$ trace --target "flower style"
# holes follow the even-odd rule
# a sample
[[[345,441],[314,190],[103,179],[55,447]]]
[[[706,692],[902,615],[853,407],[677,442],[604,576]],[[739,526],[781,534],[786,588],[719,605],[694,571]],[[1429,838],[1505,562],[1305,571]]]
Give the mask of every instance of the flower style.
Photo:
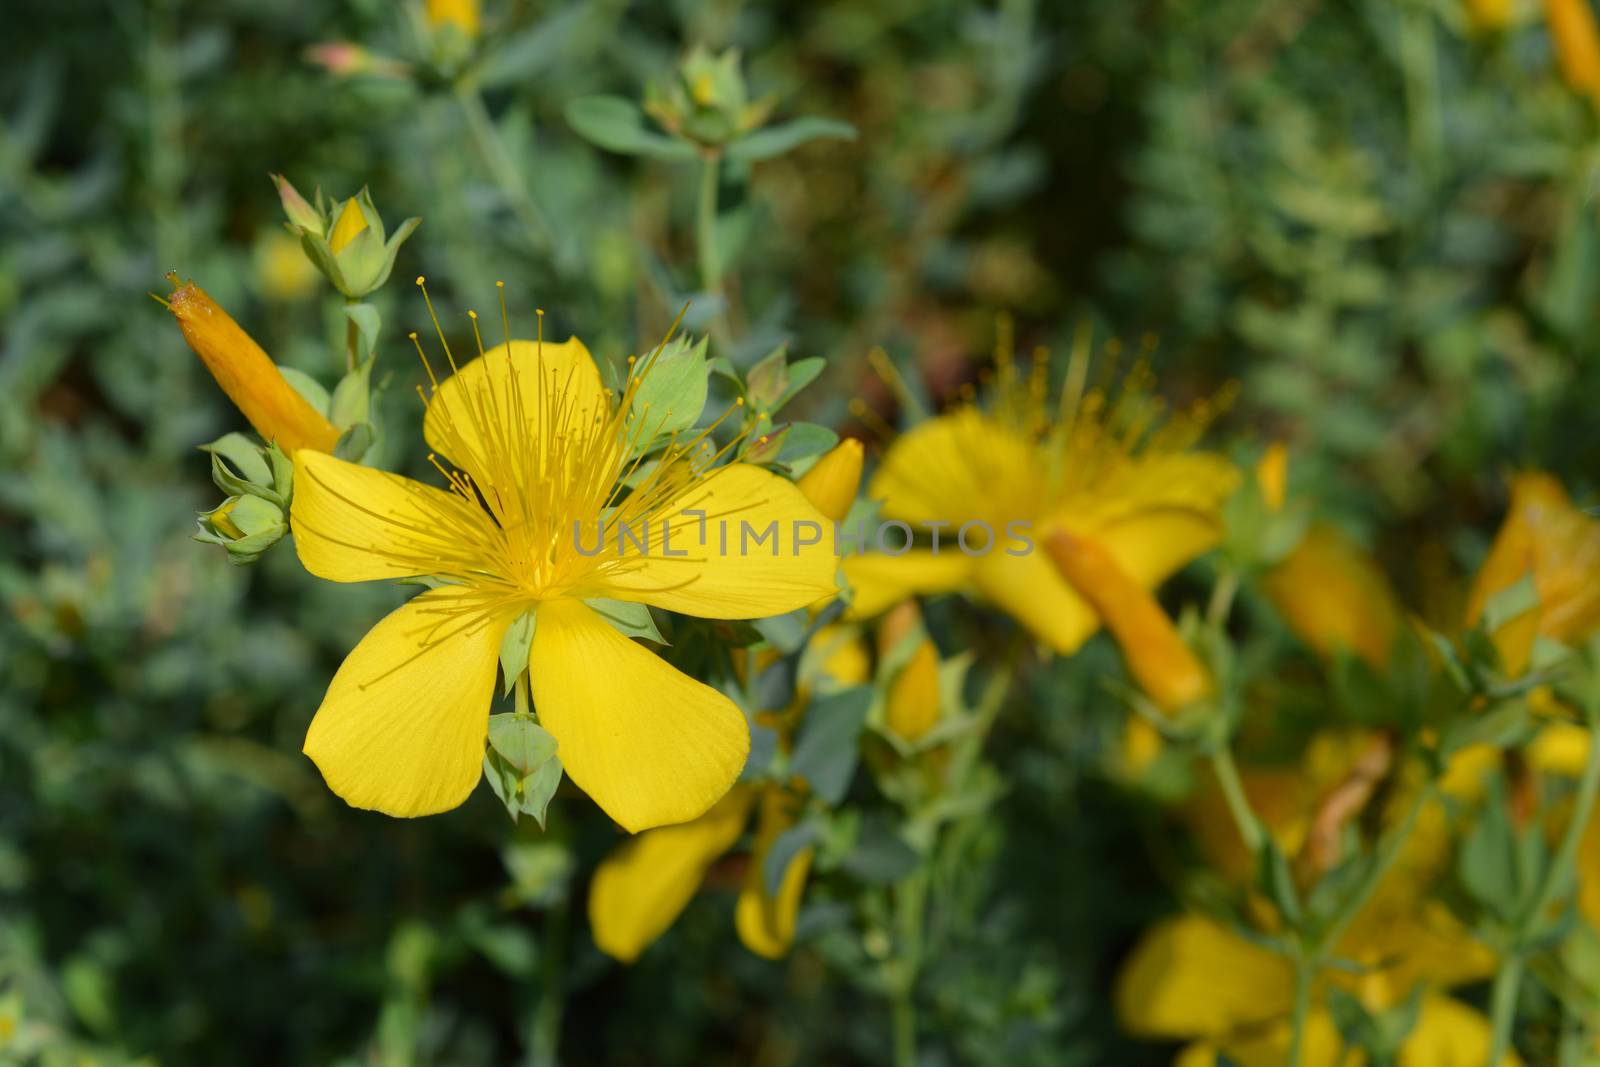
[[[616,959],[631,963],[670,927],[690,902],[713,863],[735,846],[755,811],[757,820],[755,841],[735,910],[735,928],[749,950],[770,959],[784,956],[792,944],[798,912],[811,860],[811,848],[802,849],[790,860],[776,894],[766,891],[765,861],[772,844],[794,824],[800,812],[800,797],[781,783],[740,784],[701,818],[685,824],[657,828],[628,840],[599,865],[592,882],[587,909],[596,945]],[[812,691],[824,692],[865,682],[871,669],[863,642],[851,627],[834,625],[821,627],[811,638],[802,661],[802,683],[791,711],[775,717],[781,738],[788,738]]]
[[[662,421],[638,396],[655,360],[635,365],[619,397],[606,390],[588,350],[575,338],[562,343],[510,339],[463,365],[426,395],[425,436],[450,487],[446,490],[307,450],[296,453],[292,526],[300,559],[310,572],[335,582],[427,578],[435,586],[381,620],[344,661],[310,727],[304,748],[334,791],[352,805],[403,817],[436,813],[460,805],[479,779],[499,656],[509,628],[524,612],[536,611],[526,667],[540,723],[556,738],[567,775],[629,832],[696,819],[724,797],[744,765],[750,740],[745,716],[724,694],[678,671],[616,629],[584,602],[596,598],[626,601],[710,619],[756,618],[798,609],[833,593],[836,560],[824,545],[741,552],[738,529],[824,520],[793,484],[759,467],[720,461],[707,429],[643,458]],[[718,523],[732,524],[735,536],[719,543]],[[645,530],[646,544],[610,532]]]
[[[1479,1066],[1488,1059],[1491,1035],[1486,1018],[1441,991],[1491,975],[1495,962],[1438,900],[1427,897],[1428,884],[1448,857],[1446,809],[1436,801],[1428,805],[1399,859],[1336,946],[1336,955],[1356,966],[1325,971],[1320,984],[1340,986],[1373,1012],[1403,1004],[1424,981],[1418,1019],[1399,1052],[1399,1064]],[[1285,1062],[1291,1034],[1292,963],[1219,920],[1196,912],[1161,921],[1148,930],[1123,967],[1114,994],[1122,1027],[1138,1037],[1191,1041],[1174,1062],[1184,1067],[1216,1064],[1222,1055],[1243,1067],[1274,1067]],[[1359,778],[1361,763],[1372,755],[1371,738],[1322,735],[1308,748],[1303,766],[1292,770],[1254,769],[1242,775],[1251,806],[1287,854],[1315,843],[1319,817],[1339,805],[1316,806],[1318,795],[1331,797]],[[1215,797],[1190,806],[1199,844],[1211,867],[1234,882],[1248,883],[1252,862]],[[1315,1008],[1307,1021],[1302,1062],[1309,1067],[1335,1067],[1348,1059],[1330,1012]],[[1492,752],[1476,750],[1459,754],[1440,785],[1443,794],[1463,800],[1477,792]],[[1386,815],[1404,807],[1409,797],[1395,797]]]
[[[1045,361],[1035,359],[1031,373],[1020,372],[1004,343],[998,352],[994,397],[988,408],[971,403],[920,424],[894,441],[869,487],[868,496],[884,500],[883,517],[945,534],[941,549],[913,547],[899,554],[879,553],[846,557],[842,568],[854,591],[853,616],[870,617],[910,595],[962,590],[974,593],[1013,616],[1041,642],[1060,654],[1073,653],[1099,627],[1099,615],[1061,576],[1039,547],[1013,535],[1026,530],[1028,540],[1039,541],[1058,529],[1099,544],[1136,583],[1147,590],[1216,543],[1220,536],[1219,508],[1237,485],[1238,471],[1222,456],[1190,449],[1212,412],[1204,402],[1185,416],[1163,422],[1160,401],[1148,394],[1146,374],[1136,370],[1112,397],[1101,387],[1086,389],[1087,352],[1077,353],[1059,397],[1050,401]],[[968,554],[949,542],[968,523],[984,523],[995,538],[987,551]],[[986,537],[974,528],[974,548]]]

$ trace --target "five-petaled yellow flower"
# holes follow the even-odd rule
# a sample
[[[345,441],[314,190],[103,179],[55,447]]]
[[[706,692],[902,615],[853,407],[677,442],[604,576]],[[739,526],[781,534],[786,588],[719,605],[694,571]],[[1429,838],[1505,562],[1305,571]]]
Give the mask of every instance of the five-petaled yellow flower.
[[[832,548],[801,543],[792,526],[825,520],[790,481],[742,462],[714,466],[722,457],[705,431],[644,461],[641,446],[661,423],[632,409],[651,360],[637,367],[619,397],[606,390],[588,350],[575,338],[562,343],[509,340],[465,364],[428,395],[424,429],[430,447],[454,464],[446,490],[307,450],[297,452],[292,524],[299,557],[312,574],[343,582],[430,576],[436,584],[377,623],[338,670],[307,734],[305,749],[334,791],[353,805],[406,817],[445,811],[463,802],[479,779],[502,641],[518,616],[537,609],[527,668],[539,721],[557,739],[566,774],[629,832],[695,819],[725,795],[744,765],[750,740],[744,714],[721,692],[680,672],[618,631],[584,602],[590,598],[617,599],[710,619],[755,619],[801,608],[835,592]],[[778,524],[782,551],[738,544],[743,521],[760,530]],[[609,530],[649,531],[649,547]]]
[[[971,403],[920,424],[894,441],[869,486],[868,496],[883,499],[883,518],[906,523],[925,540],[937,528],[942,545],[845,557],[843,569],[854,591],[853,616],[872,616],[914,593],[972,592],[1013,616],[1041,642],[1060,654],[1071,654],[1099,627],[1100,617],[1061,575],[1041,546],[1052,531],[1062,530],[1102,546],[1107,555],[1136,585],[1148,589],[1215,544],[1220,536],[1219,508],[1238,483],[1238,471],[1222,456],[1190,449],[1210,413],[1205,404],[1185,417],[1162,422],[1160,405],[1137,370],[1113,397],[1101,388],[1085,389],[1087,354],[1075,358],[1059,396],[1050,398],[1044,360],[1024,375],[1001,345],[992,402],[986,407]],[[968,528],[966,552],[957,543],[963,527]]]

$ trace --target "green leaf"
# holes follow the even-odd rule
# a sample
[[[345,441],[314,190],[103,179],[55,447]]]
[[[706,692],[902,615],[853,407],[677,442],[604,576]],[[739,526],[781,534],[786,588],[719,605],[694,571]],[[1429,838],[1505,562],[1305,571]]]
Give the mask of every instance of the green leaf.
[[[806,820],[790,828],[776,838],[768,850],[762,866],[763,887],[768,896],[776,897],[782,885],[783,879],[793,861],[807,847],[813,844],[819,835],[819,828],[813,820]]]
[[[558,756],[553,755],[521,783],[521,810],[535,818],[542,830],[545,826],[548,805],[563,777],[563,766]]]
[[[260,485],[272,485],[271,472],[258,446],[242,433],[230,433],[206,445],[201,446],[201,450],[226,460],[245,480]],[[220,486],[223,492],[232,494],[233,490]]]
[[[813,423],[793,423],[789,429],[777,458],[778,462],[789,463],[821,454],[834,447],[839,441],[838,433],[828,427]]]
[[[699,420],[707,399],[710,368],[705,356],[706,342],[691,343],[680,337],[653,351],[640,361],[635,373],[643,375],[632,399],[629,417],[643,426],[639,440],[653,442],[692,427]]]
[[[620,632],[629,637],[641,637],[662,645],[670,644],[661,634],[647,605],[607,598],[588,598],[583,602]]]
[[[811,140],[826,138],[853,141],[856,137],[856,130],[851,124],[840,120],[818,117],[802,117],[788,122],[759,129],[731,143],[726,150],[727,158],[747,162],[758,162],[782,155]]]
[[[1277,908],[1286,925],[1292,928],[1298,927],[1301,921],[1301,909],[1299,896],[1288,861],[1274,838],[1269,834],[1265,834],[1258,858],[1257,882],[1259,886]]]
[[[816,795],[829,805],[837,804],[847,792],[859,758],[859,740],[872,699],[872,687],[859,686],[813,701],[802,721],[789,765],[791,773],[806,780]]]
[[[1504,918],[1514,915],[1518,907],[1517,846],[1502,788],[1497,778],[1492,782],[1477,822],[1463,842],[1457,857],[1457,876],[1472,898],[1489,913]]]
[[[868,816],[862,823],[859,838],[855,846],[843,859],[842,868],[862,882],[879,885],[893,884],[915,871],[920,862],[919,856],[886,818]]]
[[[557,747],[557,740],[538,723],[532,715],[519,712],[490,715],[488,722],[488,743],[522,778],[528,777],[555,754]]]
[[[375,439],[375,435],[370,424],[363,422],[350,426],[343,431],[336,442],[333,455],[337,458],[354,463],[359,463],[370,449]]]
[[[317,412],[324,415],[328,413],[330,401],[329,393],[322,385],[309,375],[292,367],[283,366],[278,368],[281,375]]]
[[[696,158],[695,149],[689,143],[665,136],[648,128],[643,111],[631,101],[616,96],[589,96],[569,101],[565,110],[567,121],[578,134],[598,146],[621,154],[640,155],[661,159],[686,160]]]
[[[799,650],[804,641],[809,625],[809,613],[803,608],[785,614],[751,621],[755,629],[781,653],[788,654]]]
[[[786,405],[803,389],[819,376],[826,366],[828,361],[820,357],[810,357],[788,365],[787,370],[788,384],[777,401],[772,405],[769,411],[776,412]]]
[[[370,409],[370,373],[375,361],[365,356],[362,363],[343,377],[335,388],[331,399],[328,414],[335,426],[343,430],[369,421]]]
[[[530,608],[516,619],[508,629],[503,639],[499,655],[504,684],[503,694],[509,694],[518,678],[526,669],[536,622],[536,609]]]

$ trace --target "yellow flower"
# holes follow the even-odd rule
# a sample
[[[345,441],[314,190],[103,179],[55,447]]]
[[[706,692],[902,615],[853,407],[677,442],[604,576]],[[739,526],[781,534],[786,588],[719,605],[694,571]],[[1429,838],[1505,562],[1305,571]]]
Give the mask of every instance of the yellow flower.
[[[1049,398],[1045,362],[1036,360],[1031,374],[1020,373],[1002,345],[993,400],[986,409],[971,404],[922,423],[896,440],[870,484],[868,496],[884,500],[883,517],[904,522],[926,537],[936,527],[942,532],[940,549],[914,547],[899,554],[882,553],[847,556],[842,567],[854,591],[853,617],[871,616],[912,594],[960,590],[974,593],[1013,616],[1041,642],[1063,655],[1075,651],[1100,625],[1096,613],[1038,550],[1038,542],[1058,528],[1097,541],[1137,585],[1147,590],[1216,543],[1220,534],[1219,507],[1237,484],[1237,470],[1219,455],[1189,450],[1210,413],[1204,404],[1188,416],[1159,425],[1161,410],[1138,373],[1111,400],[1102,389],[1084,390],[1087,355],[1075,360],[1059,398]],[[954,544],[965,526],[970,553]]]
[[[223,391],[263,438],[277,443],[290,456],[302,448],[330,453],[339,439],[338,430],[290,385],[260,346],[203,290],[191,282],[176,289],[167,302],[192,350],[198,355]]]
[[[1545,14],[1561,74],[1572,89],[1595,96],[1600,94],[1600,32],[1589,0],[1544,0]]]
[[[430,446],[455,464],[445,490],[308,451],[297,452],[291,520],[299,557],[310,572],[336,582],[430,576],[441,584],[392,612],[361,641],[336,673],[304,745],[332,789],[352,805],[406,817],[439,812],[461,804],[479,779],[500,648],[512,621],[537,608],[527,671],[540,722],[557,740],[565,773],[629,831],[694,820],[725,795],[743,766],[750,741],[744,715],[724,694],[681,673],[622,634],[583,602],[588,598],[613,598],[712,619],[756,618],[798,609],[832,592],[836,562],[829,548],[788,541],[791,526],[823,520],[794,485],[760,468],[738,463],[717,467],[707,430],[688,443],[673,442],[646,475],[631,456],[657,423],[630,416],[633,397],[650,372],[647,360],[614,405],[586,348],[575,338],[560,344],[517,340],[494,347],[433,388],[423,427]],[[745,522],[758,531],[776,523],[784,551],[741,551],[737,544]]]
[[[692,822],[650,830],[629,839],[601,863],[591,884],[587,910],[597,946],[616,959],[631,963],[674,922],[690,901],[713,862],[732,848],[743,832],[753,806],[759,803],[757,836],[736,907],[736,928],[747,948],[770,959],[784,955],[792,943],[796,920],[812,855],[812,849],[802,849],[789,863],[776,896],[765,892],[765,862],[772,843],[796,821],[800,799],[777,782],[759,786],[740,785],[706,814]],[[816,663],[809,672],[804,665],[795,703],[802,705],[811,689],[856,685],[866,680],[870,669],[862,640],[850,627],[824,626],[813,635],[801,660]],[[788,744],[787,734],[804,706],[780,718],[780,744]]]
[[[1317,653],[1329,659],[1343,652],[1357,655],[1375,670],[1385,667],[1405,617],[1386,578],[1369,557],[1332,525],[1314,524],[1290,553],[1262,577],[1262,589],[1291,629]]]
[[[1508,672],[1515,675],[1525,671],[1536,636],[1574,645],[1600,628],[1600,522],[1575,507],[1557,479],[1543,472],[1526,472],[1513,479],[1509,512],[1472,586],[1465,617],[1470,626],[1483,616],[1490,597],[1530,575],[1538,594],[1538,607],[1506,622],[1492,635]]]
[[[802,491],[824,516],[836,522],[844,519],[855,501],[861,479],[863,462],[863,447],[859,440],[846,438],[819,459],[796,481]]]
[[[1476,1012],[1439,992],[1492,974],[1495,960],[1426,889],[1448,857],[1443,804],[1429,804],[1400,858],[1335,947],[1334,955],[1357,965],[1350,969],[1327,969],[1319,978],[1312,1003],[1320,1003],[1328,985],[1342,987],[1374,1012],[1403,1004],[1419,983],[1426,983],[1422,1016],[1402,1047],[1400,1062],[1417,1066],[1440,1064],[1482,1065],[1490,1049],[1487,1023]],[[1293,979],[1289,960],[1219,921],[1200,914],[1187,914],[1158,923],[1145,933],[1120,972],[1113,997],[1120,1022],[1130,1034],[1155,1039],[1192,1041],[1177,1064],[1214,1064],[1220,1052],[1246,1067],[1282,1064],[1288,1047]],[[1299,768],[1247,770],[1243,781],[1253,809],[1286,853],[1300,851],[1316,837],[1318,817],[1333,809],[1324,801],[1346,795],[1373,751],[1374,735],[1322,734],[1313,740]],[[1206,798],[1188,809],[1209,862],[1231,881],[1247,885],[1254,871],[1219,803]],[[1337,1032],[1325,1012],[1312,1014],[1303,1061],[1307,1067],[1345,1065]],[[1461,753],[1440,786],[1455,799],[1472,795],[1489,751]],[[1389,822],[1411,802],[1405,782],[1382,814]]]
[[[1059,570],[1104,622],[1117,641],[1135,681],[1158,707],[1172,713],[1209,695],[1212,683],[1206,670],[1186,644],[1153,596],[1124,572],[1112,554],[1096,542],[1062,531],[1052,534],[1044,545]]]
[[[430,26],[436,28],[446,25],[453,25],[469,38],[477,38],[480,28],[480,14],[477,0],[426,0],[426,17]]]

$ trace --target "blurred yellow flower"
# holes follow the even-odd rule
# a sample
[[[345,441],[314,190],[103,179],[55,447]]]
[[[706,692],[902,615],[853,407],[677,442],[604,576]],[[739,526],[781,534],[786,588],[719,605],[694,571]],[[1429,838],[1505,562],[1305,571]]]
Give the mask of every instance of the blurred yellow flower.
[[[895,440],[870,484],[868,496],[884,500],[883,517],[904,522],[916,530],[943,529],[942,549],[913,547],[897,555],[882,553],[848,556],[842,566],[854,592],[852,616],[872,616],[910,595],[959,590],[972,592],[1013,616],[1041,642],[1062,655],[1075,651],[1099,626],[1099,617],[1038,549],[1037,542],[1058,529],[1096,541],[1139,587],[1148,589],[1215,544],[1220,535],[1219,508],[1237,485],[1238,471],[1220,455],[1190,450],[1212,411],[1203,403],[1186,416],[1163,422],[1160,401],[1149,394],[1146,375],[1136,370],[1112,399],[1102,388],[1085,389],[1087,352],[1077,353],[1059,396],[1050,399],[1045,361],[1037,359],[1030,374],[1021,373],[1002,344],[991,404],[985,408],[970,404],[921,424]],[[965,552],[950,542],[968,524],[985,524],[994,534],[988,552]],[[973,541],[981,546],[985,535],[974,525]]]
[[[784,955],[792,944],[797,916],[813,850],[803,849],[789,862],[776,895],[766,892],[765,864],[772,843],[796,822],[801,797],[778,783],[759,785],[738,785],[710,811],[692,822],[649,830],[624,843],[601,863],[589,890],[588,913],[597,946],[616,959],[631,963],[674,922],[691,900],[710,866],[737,843],[755,806],[759,805],[756,837],[736,907],[735,924],[742,941],[752,951],[771,959]],[[835,625],[819,628],[810,640],[805,658],[816,666],[802,674],[794,707],[786,714],[772,717],[785,748],[811,691],[859,684],[868,678],[869,665],[864,643],[853,628]]]
[[[1513,12],[1513,0],[1464,0],[1464,5],[1474,28],[1482,32],[1497,32],[1505,29],[1510,24]]]
[[[1317,989],[1339,986],[1374,1012],[1402,1005],[1420,983],[1425,984],[1422,1015],[1402,1048],[1400,1062],[1414,1065],[1455,1064],[1478,1067],[1488,1058],[1490,1035],[1487,1021],[1473,1009],[1442,995],[1442,990],[1482,979],[1493,972],[1494,959],[1427,890],[1447,856],[1443,805],[1432,803],[1396,863],[1332,951],[1355,967],[1324,971]],[[1245,1067],[1283,1064],[1289,1043],[1293,970],[1290,961],[1216,919],[1196,913],[1160,921],[1145,934],[1118,975],[1114,1002],[1123,1028],[1139,1037],[1193,1041],[1176,1063],[1211,1064],[1223,1053]],[[1315,841],[1318,817],[1336,808],[1326,801],[1345,793],[1372,753],[1375,735],[1323,735],[1315,739],[1298,769],[1246,771],[1243,779],[1254,810],[1285,852],[1291,855]],[[1243,886],[1253,875],[1252,867],[1217,803],[1191,806],[1202,849],[1215,869]],[[1332,1067],[1349,1062],[1329,1016],[1314,1010],[1308,1026],[1303,1064]],[[1470,753],[1451,769],[1441,787],[1448,796],[1472,795],[1484,753]],[[1410,801],[1396,795],[1384,811],[1386,821]]]
[[[1538,606],[1502,624],[1493,636],[1508,672],[1514,675],[1526,670],[1536,636],[1575,645],[1600,628],[1600,522],[1574,506],[1556,478],[1543,472],[1526,472],[1513,479],[1509,511],[1473,584],[1466,611],[1467,625],[1476,624],[1483,616],[1491,596],[1530,576],[1538,595]]]
[[[307,256],[299,240],[280,229],[266,234],[258,246],[256,258],[256,276],[263,294],[272,300],[289,301],[301,298],[313,291],[318,275],[317,269]]]
[[[745,763],[749,740],[745,717],[726,695],[680,672],[621,633],[583,602],[604,597],[715,619],[755,618],[795,610],[833,592],[836,560],[826,546],[799,546],[785,556],[719,551],[698,513],[788,527],[822,518],[793,484],[763,469],[738,463],[713,468],[721,454],[706,446],[709,432],[668,446],[655,467],[620,497],[618,485],[639,463],[631,457],[654,426],[629,415],[652,361],[638,367],[615,406],[586,348],[575,338],[561,344],[518,340],[495,346],[433,388],[423,427],[430,446],[454,462],[447,491],[308,451],[297,453],[292,522],[299,557],[310,572],[337,582],[431,576],[441,584],[392,612],[361,641],[336,673],[304,744],[332,789],[352,805],[407,817],[443,811],[462,803],[479,778],[501,644],[514,619],[537,608],[527,670],[540,722],[557,740],[565,773],[630,832],[695,819],[726,794]],[[623,527],[670,532],[679,549],[652,553],[618,534],[614,545],[603,533]]]
[[[429,25],[435,28],[447,25],[454,26],[469,38],[476,38],[480,31],[480,12],[477,0],[426,0],[426,15]]]
[[[223,391],[263,438],[276,443],[290,456],[303,449],[330,453],[340,437],[337,429],[284,378],[268,355],[206,292],[190,281],[172,293],[166,305],[178,322],[188,344],[200,358]]]

